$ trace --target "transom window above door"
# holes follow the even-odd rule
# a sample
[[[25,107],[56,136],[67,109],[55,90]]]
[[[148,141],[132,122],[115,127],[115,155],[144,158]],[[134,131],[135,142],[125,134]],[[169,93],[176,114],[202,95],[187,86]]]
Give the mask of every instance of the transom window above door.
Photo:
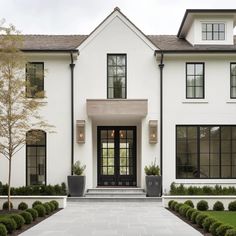
[[[107,57],[107,89],[108,87],[107,94],[107,98],[110,99],[125,99],[127,91],[126,87],[127,67],[126,59],[126,54],[108,54]]]

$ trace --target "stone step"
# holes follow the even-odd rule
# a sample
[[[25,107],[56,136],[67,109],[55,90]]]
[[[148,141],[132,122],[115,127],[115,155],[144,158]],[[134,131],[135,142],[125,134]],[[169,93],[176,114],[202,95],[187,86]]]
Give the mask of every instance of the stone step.
[[[117,193],[106,192],[102,192],[100,193],[87,193],[86,192],[85,197],[123,197],[130,198],[134,197],[132,198],[138,197],[138,198],[142,197],[146,197],[146,193],[119,193],[115,192]]]
[[[162,204],[162,198],[160,197],[68,197],[67,200],[68,203],[85,202],[157,202],[161,204]]]
[[[93,193],[91,194],[96,193],[113,193],[111,194],[116,193],[120,194],[123,193],[131,193],[135,194],[139,193],[141,194],[145,193],[144,189],[140,188],[91,188],[93,189],[89,189],[88,188],[87,193]]]

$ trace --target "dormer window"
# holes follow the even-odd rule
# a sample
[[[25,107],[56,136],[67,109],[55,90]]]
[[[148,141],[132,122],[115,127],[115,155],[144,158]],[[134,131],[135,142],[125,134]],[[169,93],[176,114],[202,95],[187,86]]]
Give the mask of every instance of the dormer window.
[[[223,23],[202,23],[202,40],[225,40],[225,24]]]

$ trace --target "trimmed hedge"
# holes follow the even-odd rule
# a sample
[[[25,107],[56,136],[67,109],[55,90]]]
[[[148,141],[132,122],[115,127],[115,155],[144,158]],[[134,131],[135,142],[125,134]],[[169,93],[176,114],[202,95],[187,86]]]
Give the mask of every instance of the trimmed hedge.
[[[0,236],[7,236],[7,230],[4,224],[0,223]]]
[[[41,204],[39,204],[34,207],[34,208],[37,212],[39,217],[44,217],[46,213],[45,207]]]
[[[16,223],[17,226],[16,229],[21,229],[24,224],[25,224],[25,220],[24,219],[21,215],[17,214],[11,214],[9,217],[13,219]]]
[[[209,229],[209,231],[213,236],[217,236],[217,232],[216,231],[219,226],[223,225],[224,224],[218,221],[217,221],[211,225]]]
[[[11,195],[57,195],[61,196],[63,195],[67,195],[66,189],[66,185],[67,184],[63,183],[60,185],[40,185],[26,186],[14,188],[13,186],[11,189]],[[1,185],[0,190],[0,195],[7,195],[8,191],[8,185],[6,184],[4,185],[0,184]]]
[[[26,212],[29,212],[31,215],[33,219],[34,222],[38,217],[38,213],[35,209],[31,208],[30,209],[26,209]]]
[[[174,210],[175,210],[175,205],[178,203],[175,201],[174,200],[171,204],[171,209]]]
[[[225,236],[227,230],[232,229],[233,229],[233,227],[229,225],[225,224],[223,224],[216,229],[217,236]]]
[[[197,211],[196,209],[191,208],[186,212],[186,216],[189,221],[191,221],[191,217],[193,213]]]
[[[209,232],[209,229],[211,225],[217,221],[216,219],[211,217],[206,217],[208,218],[205,218],[202,225],[204,230],[206,231],[204,232]]]
[[[59,207],[59,203],[55,200],[53,200],[49,202],[52,203],[54,206],[56,211]]]
[[[51,208],[48,202],[44,203],[43,206],[44,206],[46,211],[46,215],[49,215],[51,212]]]
[[[175,206],[175,211],[179,213],[179,208],[183,205],[185,204],[181,203],[177,203]]]
[[[197,214],[196,221],[197,225],[201,228],[203,228],[203,223],[204,219],[208,217],[208,216],[202,213],[198,215]]]
[[[209,207],[208,204],[208,202],[204,200],[202,200],[198,202],[197,205],[197,209],[201,211],[207,211]]]
[[[192,201],[191,200],[187,200],[183,203],[185,204],[193,208],[194,208],[194,205]]]
[[[236,201],[233,201],[229,203],[228,208],[229,211],[236,211]]]
[[[174,200],[170,200],[168,203],[168,208],[171,208],[171,204],[175,201]]]
[[[200,214],[202,213],[200,211],[196,211],[192,213],[191,218],[191,222],[194,224],[196,224],[196,217]]]
[[[24,218],[25,222],[25,224],[31,224],[33,220],[32,215],[28,212],[24,211],[19,214]]]
[[[42,205],[43,203],[42,202],[37,200],[38,201],[34,201],[32,205],[33,208],[38,205]]]
[[[4,218],[0,218],[0,223],[4,224],[6,228],[8,233],[11,234],[17,227],[17,226],[16,222],[12,219],[8,217],[2,217]]]
[[[213,208],[214,211],[224,211],[224,206],[222,202],[220,201],[218,201],[214,203]]]
[[[21,202],[18,206],[18,210],[24,210],[28,209],[28,205],[24,202]]]
[[[193,209],[188,205],[184,204],[179,208],[179,212],[181,216],[186,217],[186,213],[189,209]]]
[[[236,195],[236,188],[234,187],[223,187],[219,185],[215,185],[214,187],[206,186],[201,187],[193,186],[186,187],[182,184],[179,185],[173,182],[170,187],[170,195]]]
[[[234,229],[229,229],[228,231],[227,229],[225,236],[236,236],[236,230]]]
[[[5,201],[2,206],[3,211],[4,210],[8,210],[8,201]],[[13,205],[11,201],[10,204],[10,209],[13,209]]]

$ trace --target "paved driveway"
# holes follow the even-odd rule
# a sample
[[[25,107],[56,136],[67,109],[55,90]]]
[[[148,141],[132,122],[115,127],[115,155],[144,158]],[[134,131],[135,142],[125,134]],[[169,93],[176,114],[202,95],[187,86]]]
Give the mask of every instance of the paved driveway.
[[[48,235],[53,236],[128,236],[164,236],[168,235],[183,236],[199,236],[201,234],[168,211],[161,206],[161,203],[153,202],[136,202],[138,203],[130,202],[112,202],[108,203],[102,202],[77,202],[75,203],[68,203],[67,208],[50,217],[22,234],[22,236],[44,236]]]

